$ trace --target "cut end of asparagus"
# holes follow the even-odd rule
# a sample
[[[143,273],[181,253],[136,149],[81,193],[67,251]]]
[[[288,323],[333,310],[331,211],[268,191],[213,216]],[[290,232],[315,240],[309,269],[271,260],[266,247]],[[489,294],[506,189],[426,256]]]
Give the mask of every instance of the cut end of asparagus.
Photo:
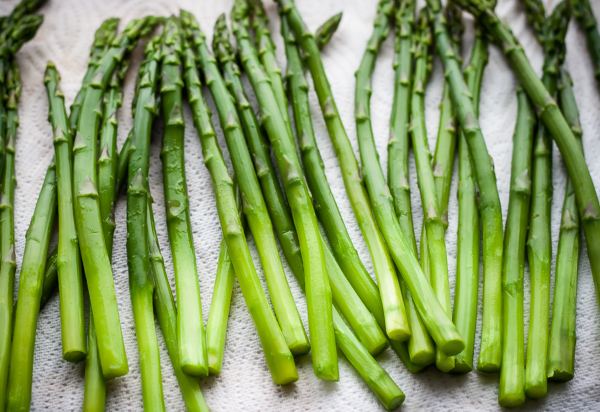
[[[410,361],[416,365],[421,366],[427,366],[432,364],[435,360],[435,351],[427,350],[420,350],[410,354]]]
[[[295,366],[293,368],[287,367],[285,363],[280,365],[276,368],[272,368],[270,369],[273,380],[275,384],[280,385],[287,385],[296,382],[298,379],[298,375]],[[295,365],[293,362],[290,364]]]
[[[482,362],[480,361],[477,366],[477,370],[481,372],[488,373],[499,373],[502,366],[498,363],[488,362]]]
[[[544,382],[538,382],[534,384],[525,387],[525,393],[528,399],[540,399],[545,397],[547,393],[547,385],[546,381],[542,381]]]
[[[335,367],[329,364],[325,365],[320,365],[314,364],[314,370],[315,376],[323,380],[328,381],[335,382],[339,381],[339,372],[336,363]]]
[[[445,355],[452,356],[457,355],[464,350],[465,346],[464,341],[460,338],[455,338],[453,339],[447,340],[440,345],[438,345],[439,350],[441,350]]]
[[[567,382],[573,379],[574,375],[575,374],[571,371],[562,370],[555,368],[551,370],[550,370],[548,374],[548,380],[555,382]]]
[[[191,365],[189,364],[183,365],[182,363],[181,368],[181,369],[186,375],[200,378],[203,377],[207,377],[209,374],[209,369],[200,365],[195,364]]]
[[[307,340],[303,342],[299,342],[295,344],[289,346],[290,351],[294,357],[301,356],[306,354],[310,352],[310,345]]]
[[[82,348],[78,349],[74,349],[67,351],[63,353],[63,359],[68,362],[74,363],[78,363],[86,359],[87,355],[87,353],[86,348]]]
[[[402,328],[397,328],[390,330],[388,328],[387,336],[394,341],[403,342],[407,341],[410,337],[410,331],[405,328],[400,327]]]
[[[456,360],[455,362],[455,366],[452,370],[451,372],[457,374],[465,374],[471,372],[473,369],[472,365],[469,364],[465,362],[463,362]]]
[[[509,408],[513,408],[522,405],[525,401],[524,393],[520,394],[510,394],[500,395],[498,400],[498,404],[503,407]]]

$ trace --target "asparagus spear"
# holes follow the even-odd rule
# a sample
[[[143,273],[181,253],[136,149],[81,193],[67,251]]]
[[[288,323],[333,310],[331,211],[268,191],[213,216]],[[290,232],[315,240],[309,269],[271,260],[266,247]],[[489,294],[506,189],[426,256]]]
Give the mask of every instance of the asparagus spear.
[[[315,35],[315,40],[317,44],[319,49],[322,50],[330,41],[334,34],[337,30],[341,21],[342,17],[342,12],[334,15],[327,20],[316,30]]]
[[[382,284],[394,284],[396,277],[393,265],[373,215],[365,188],[361,180],[357,162],[351,146],[340,119],[330,110],[334,109],[333,98],[322,64],[318,47],[313,37],[309,33],[308,28],[303,29],[308,35],[302,36],[295,24],[302,25],[300,14],[285,17],[288,13],[288,6],[287,2],[281,2],[280,9],[281,16],[289,19],[290,26],[295,33],[301,48],[304,49],[308,67],[312,75],[315,87],[330,135],[333,139],[340,164],[347,192],[359,225],[369,248],[376,276],[378,280],[380,292],[389,296],[386,301],[402,302],[398,289],[383,289]],[[399,312],[392,312],[386,319],[385,331],[389,336],[390,331],[397,329],[397,318],[392,317]],[[310,43],[311,49],[307,49],[307,42]],[[326,102],[328,110],[324,110]],[[395,309],[392,305],[389,310]]]
[[[202,395],[197,378],[185,374],[180,366],[179,349],[177,339],[177,312],[165,268],[164,261],[158,242],[155,226],[154,217],[151,206],[152,198],[149,192],[148,198],[147,217],[147,223],[150,263],[151,270],[154,280],[154,310],[163,334],[174,371],[180,387],[188,412],[208,412],[208,407]]]
[[[56,246],[50,253],[47,259],[44,275],[42,294],[40,304],[40,310],[42,309],[58,287],[58,267],[57,262],[58,250]]]
[[[83,300],[83,276],[74,218],[72,183],[72,137],[67,122],[67,115],[62,92],[59,87],[60,77],[53,62],[49,62],[46,69],[45,80],[49,103],[49,116],[54,132],[54,139],[58,195],[59,226],[58,267],[59,285],[60,291],[61,323],[63,358],[70,362],[79,362],[85,358],[87,354],[85,331],[85,322]]]
[[[0,311],[1,328],[0,345],[0,405],[6,405],[6,395],[13,327],[13,306],[16,265],[14,231],[14,195],[16,183],[15,172],[15,145],[17,134],[17,129],[19,122],[17,110],[20,87],[18,67],[13,60],[14,70],[9,70],[6,82],[9,94],[9,99],[6,103],[7,111],[7,135],[5,136],[6,156],[2,178],[0,202],[0,293],[1,298]]]
[[[6,408],[10,411],[28,411],[30,407],[32,386],[33,360],[36,330],[43,284],[43,279],[51,233],[57,209],[56,167],[53,160],[47,171],[31,222],[27,232],[25,249],[19,281],[18,304],[16,309],[15,322],[10,357],[10,366],[6,402]],[[9,117],[16,108],[16,100],[14,96],[14,91],[9,84],[10,97],[7,105]],[[15,71],[14,67],[10,70],[13,74],[13,81],[17,82]]]
[[[169,75],[167,66],[173,64],[177,69],[179,62],[176,51],[171,48],[174,42],[173,38],[177,33],[177,24],[170,18],[165,28],[164,39],[157,35],[146,45],[145,60],[138,75],[140,79],[138,96],[134,115],[133,140],[132,144],[134,149],[129,158],[127,200],[127,250],[129,274],[129,285],[141,366],[142,390],[145,410],[164,410],[160,361],[153,314],[153,297],[154,287],[150,274],[149,244],[147,224],[149,150],[152,124],[157,111],[156,94],[161,56],[163,60],[163,74],[161,86],[162,90],[166,89],[169,85],[166,81]],[[165,120],[166,125],[174,122],[177,111],[173,111]],[[175,76],[172,81],[178,81]],[[161,55],[161,42],[163,47]]]
[[[322,160],[319,151],[313,127],[308,96],[309,87],[304,74],[304,66],[295,40],[286,21],[282,21],[282,34],[285,40],[285,49],[288,62],[287,77],[288,89],[293,108],[297,137],[307,182],[315,203],[315,209],[333,248],[333,252],[341,270],[367,307],[377,319],[384,319],[384,313],[378,288],[364,267],[351,240],[326,177]]]
[[[453,320],[465,342],[465,350],[456,356],[454,373],[467,373],[473,369],[473,359],[478,302],[480,225],[477,207],[475,182],[468,145],[464,134],[461,129],[459,140],[459,180],[458,195],[459,209],[457,265],[455,301],[453,316]],[[475,27],[475,37],[469,61],[464,70],[465,81],[473,99],[474,115],[479,116],[479,101],[484,69],[488,61],[488,42],[481,27],[478,23]]]
[[[182,95],[183,81],[180,67],[181,41],[177,21],[171,17],[167,22],[162,57],[163,63],[161,89],[162,111],[165,123],[161,156],[163,166],[164,192],[167,217],[167,224],[174,265],[177,297],[179,311],[187,315],[177,317],[177,325],[180,363],[185,373],[196,377],[208,376],[206,345],[194,245],[192,235],[185,173],[183,140],[185,128],[182,111]]]
[[[81,253],[85,271],[98,340],[98,346],[103,375],[107,379],[125,375],[128,371],[119,318],[109,257],[104,239],[100,216],[97,186],[96,147],[104,91],[110,80],[119,60],[134,46],[138,38],[152,29],[157,21],[153,16],[132,21],[113,43],[111,47],[104,55],[98,64],[93,78],[86,92],[73,147],[74,155],[74,175],[73,184],[75,196],[75,212],[77,232],[79,237]]]
[[[395,81],[394,100],[390,125],[390,137],[388,143],[388,184],[393,200],[394,208],[400,227],[412,250],[415,257],[417,257],[417,247],[414,233],[411,206],[410,187],[408,183],[408,160],[411,86],[410,81],[413,71],[413,56],[415,35],[413,35],[414,15],[414,2],[410,0],[403,0],[396,11],[395,20],[396,35],[394,64],[395,72]],[[409,353],[412,361],[421,365],[428,365],[434,361],[435,355],[433,343],[417,311],[415,304],[401,277],[399,281],[406,308],[411,334],[406,349]]]
[[[444,237],[445,231],[442,215],[441,207],[448,207],[443,202],[443,197],[449,193],[449,183],[439,180],[451,180],[443,176],[444,169],[451,176],[451,167],[442,165],[441,157],[454,155],[455,142],[447,142],[442,139],[455,140],[454,136],[438,135],[435,164],[435,175],[432,166],[425,125],[424,95],[428,75],[431,68],[431,56],[429,50],[431,43],[431,33],[427,16],[427,9],[422,9],[419,18],[419,29],[415,51],[415,71],[413,81],[411,104],[411,129],[412,143],[417,169],[417,174],[424,214],[424,235],[421,240],[421,263],[437,297],[445,312],[451,316],[451,307],[446,250]],[[437,347],[436,352],[436,365],[442,372],[449,372],[454,366],[454,358],[446,355]],[[448,124],[452,125],[452,112],[450,115],[442,108],[441,120]],[[450,153],[442,154],[444,144]]]
[[[500,385],[498,401],[501,406],[512,407],[522,404],[525,400],[524,385],[524,328],[523,305],[523,281],[525,245],[527,233],[531,194],[531,174],[533,139],[536,124],[534,111],[526,94],[520,87],[517,92],[518,104],[518,115],[513,138],[513,150],[511,172],[511,190],[506,224],[505,249],[503,265],[503,359],[500,377]]]
[[[551,235],[552,163],[552,142],[547,129],[541,123],[537,129],[534,142],[531,212],[527,248],[531,282],[531,303],[526,362],[525,391],[528,397],[538,399],[545,396],[547,391],[547,367],[551,263]],[[548,18],[544,18],[545,12],[541,1],[528,0],[525,4],[526,13],[544,49],[545,56],[543,82],[550,95],[556,94],[558,72],[565,55],[564,41],[569,20],[568,8],[564,2],[559,3]],[[541,19],[541,26],[535,22]]]
[[[225,341],[232,291],[235,278],[235,274],[225,239],[222,239],[221,244],[217,270],[207,325],[207,348],[209,375],[220,375],[223,360]],[[241,197],[239,192],[239,188],[235,188],[236,202],[242,227],[245,227],[244,216],[242,212]]]
[[[456,114],[468,144],[477,183],[480,193],[479,210],[482,218],[483,238],[484,281],[483,306],[482,339],[478,365],[478,369],[485,372],[494,372],[500,369],[502,349],[501,328],[501,280],[502,258],[502,222],[501,209],[492,162],[474,112],[474,106],[449,36],[439,0],[428,0],[428,4],[433,16],[433,28],[438,52],[442,59]]]
[[[569,3],[571,11],[585,33],[587,47],[595,69],[595,76],[599,86],[600,86],[600,34],[598,30],[596,17],[595,16],[589,0],[569,0]]]
[[[241,82],[239,69],[234,60],[234,52],[229,42],[226,25],[219,25],[220,30],[215,33],[214,39],[214,48],[218,59],[222,66],[226,82],[236,103],[242,125],[255,165],[268,209],[272,217],[275,229],[285,255],[293,271],[303,270],[303,265],[300,253],[300,247],[290,211],[287,207],[270,155],[268,148],[255,115],[249,103]],[[376,322],[345,277],[328,247],[322,240],[324,249],[327,269],[329,274],[333,300],[361,341],[371,354],[377,354],[387,347],[387,343],[385,337]],[[294,41],[285,35],[286,43]],[[383,314],[381,310],[381,319],[383,325]],[[286,48],[292,47],[287,43]]]
[[[548,355],[547,374],[549,380],[563,382],[571,380],[574,375],[574,365],[576,334],[575,325],[577,284],[579,252],[579,240],[580,224],[572,180],[567,180],[563,205],[557,254],[554,295]],[[579,114],[572,87],[572,81],[566,70],[560,68],[558,88],[560,106],[571,129],[580,144],[582,132],[579,120]]]
[[[201,93],[200,75],[196,66],[196,59],[191,48],[195,47],[199,52],[200,56],[199,60],[205,64],[205,74],[211,73],[209,85],[227,93],[227,90],[221,78],[213,58],[208,52],[205,41],[199,30],[197,22],[192,14],[182,10],[181,18],[188,40],[185,45],[184,76],[187,93],[203,149],[204,161],[210,172],[217,202],[217,208],[224,236],[235,272],[261,341],[269,369],[276,384],[284,385],[295,382],[298,378],[293,358],[262,289],[251,258],[237,210],[232,182],[222,157],[211,122],[209,112]],[[225,132],[240,131],[239,125],[235,116],[235,107],[232,108],[230,123],[223,122]],[[227,94],[213,92],[213,96],[230,98]],[[212,70],[206,69],[208,62]],[[219,104],[225,103],[223,98]]]
[[[544,85],[531,66],[518,41],[506,24],[500,21],[496,14],[484,3],[478,0],[456,0],[459,5],[469,11],[483,23],[492,37],[501,46],[523,87],[528,94],[533,104],[538,107],[538,118],[543,121],[550,132],[559,149],[567,167],[567,171],[573,183],[582,226],[584,230],[598,301],[600,305],[600,206],[593,182],[585,163],[585,159],[582,150],[554,99],[550,96]]]
[[[76,131],[85,95],[100,60],[103,55],[114,40],[117,34],[117,27],[119,22],[119,18],[107,18],[96,31],[94,41],[90,53],[90,59],[87,70],[82,81],[82,86],[70,107],[69,124],[70,130],[74,133]]]
[[[281,174],[285,191],[289,202],[295,226],[298,233],[307,281],[307,307],[312,347],[313,368],[316,376],[324,380],[337,381],[339,377],[332,317],[332,298],[318,223],[305,180],[302,171],[291,131],[286,122],[258,58],[258,55],[250,40],[247,29],[248,21],[244,0],[235,1],[232,14],[233,18],[233,30],[238,43],[241,62],[249,77],[257,97],[262,114],[261,119],[270,139]]]
[[[248,150],[236,111],[235,105],[231,99],[214,58],[210,52],[196,23],[190,29],[195,39],[201,66],[208,80],[207,83],[216,102],[220,120],[223,127],[228,148],[231,155],[234,169],[246,207],[244,209],[250,230],[256,242],[265,273],[270,294],[278,320],[289,347],[294,355],[301,355],[307,353],[310,349],[307,338],[289,288],[281,262],[277,252],[277,248],[270,220]]]

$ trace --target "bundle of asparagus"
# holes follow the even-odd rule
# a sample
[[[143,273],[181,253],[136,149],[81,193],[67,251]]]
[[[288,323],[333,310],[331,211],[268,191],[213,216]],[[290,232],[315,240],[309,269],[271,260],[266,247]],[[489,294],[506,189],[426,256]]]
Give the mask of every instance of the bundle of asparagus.
[[[565,38],[571,11],[585,29],[592,58],[597,61],[597,28],[588,0],[561,2],[547,18],[541,0],[523,0],[526,14],[545,53],[542,81],[535,74],[513,33],[494,13],[495,2],[454,0],[443,9],[439,0],[429,0],[416,19],[414,0],[379,0],[372,33],[356,74],[355,117],[362,174],[343,124],[319,53],[337,29],[342,14],[331,17],[312,35],[292,0],[277,0],[287,63],[287,74],[282,77],[267,13],[261,0],[236,0],[230,15],[234,46],[224,14],[216,20],[211,51],[194,15],[186,11],[166,19],[149,16],[131,21],[120,34],[116,18],[107,19],[97,31],[81,88],[67,114],[57,66],[48,62],[45,78],[55,155],[48,169],[27,235],[13,325],[13,295],[16,266],[14,235],[15,148],[20,80],[14,53],[35,34],[43,19],[32,13],[44,1],[24,0],[0,24],[0,166],[2,170],[0,212],[0,409],[30,410],[37,314],[56,289],[60,290],[62,357],[68,362],[86,361],[84,411],[105,409],[106,381],[128,373],[111,265],[115,225],[114,208],[121,189],[127,183],[127,249],[130,293],[139,352],[144,410],[165,410],[156,316],[188,411],[208,411],[197,378],[221,373],[231,297],[236,277],[258,333],[273,382],[282,386],[299,380],[294,358],[311,352],[315,376],[328,381],[339,381],[336,344],[388,411],[399,406],[406,396],[374,357],[391,346],[412,374],[435,362],[442,372],[467,373],[473,369],[478,297],[479,240],[483,238],[483,316],[478,371],[500,372],[499,405],[512,407],[547,395],[547,379],[566,382],[574,377],[575,317],[579,225],[583,227],[600,300],[600,205],[583,156],[578,113],[570,76],[563,67]],[[478,120],[478,103],[490,38],[502,47],[522,85],[517,89],[518,113],[513,142],[509,204],[505,230],[494,170]],[[188,100],[212,183],[223,235],[208,323],[204,329],[184,162],[184,103]],[[361,261],[327,180],[311,115],[307,69],[311,75],[327,129],[334,144],[350,202],[371,255],[376,283]],[[377,58],[393,25],[395,29],[394,94],[388,145],[387,183],[379,162],[370,109],[371,81]],[[162,162],[167,227],[173,260],[178,308],[172,293],[156,229],[149,178],[151,136],[156,115],[163,115]],[[560,229],[552,319],[550,326],[551,224],[551,136],[556,141],[569,171]],[[118,115],[131,51],[162,22],[162,32],[147,41],[135,88],[132,129],[121,150],[117,151]],[[431,154],[425,124],[425,92],[435,50],[442,60],[445,78],[435,152]],[[459,157],[457,273],[453,312],[445,237],[455,151]],[[419,249],[414,235],[409,180],[409,142],[413,148],[420,199],[424,217]],[[291,292],[275,238],[307,299],[308,336]],[[464,72],[461,55],[462,17],[457,5],[476,16],[475,42]],[[214,101],[235,174],[229,174],[202,89],[201,74]],[[532,295],[526,357],[523,294],[525,252],[530,268]],[[249,233],[254,237],[273,308],[263,290],[246,240]],[[261,114],[255,115],[242,76],[247,74]],[[84,274],[90,299],[89,328],[85,335]],[[58,248],[48,253],[55,215],[58,219]]]

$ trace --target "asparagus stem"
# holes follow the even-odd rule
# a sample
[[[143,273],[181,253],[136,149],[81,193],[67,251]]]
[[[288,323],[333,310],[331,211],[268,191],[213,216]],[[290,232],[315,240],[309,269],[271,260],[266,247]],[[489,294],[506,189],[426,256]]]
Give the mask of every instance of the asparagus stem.
[[[72,133],[76,131],[81,113],[81,111],[86,92],[92,79],[98,64],[103,55],[110,46],[116,37],[119,18],[107,18],[96,31],[94,41],[90,53],[90,59],[87,70],[82,81],[82,87],[78,92],[70,108],[69,123],[69,127]]]
[[[596,17],[595,16],[589,0],[570,0],[569,3],[572,14],[579,23],[585,34],[588,51],[595,69],[594,75],[600,87],[600,34],[598,30]]]
[[[477,0],[456,0],[459,4],[480,19],[487,29],[489,33],[501,47],[533,104],[538,107],[538,118],[542,120],[552,136],[558,147],[565,162],[569,176],[573,182],[582,226],[584,230],[598,301],[600,305],[600,206],[592,178],[586,165],[582,150],[563,115],[541,80],[537,76],[518,41],[506,24],[501,22],[495,13],[485,4]]]
[[[332,246],[332,250],[339,267],[361,299],[377,319],[385,320],[380,294],[377,286],[368,273],[361,261],[349,235],[326,177],[313,128],[308,95],[309,87],[304,74],[304,67],[296,41],[291,32],[287,20],[283,19],[282,24],[282,35],[285,40],[285,49],[288,62],[287,77],[288,87],[293,108],[297,137],[307,182],[315,203],[315,210],[323,226]]]
[[[29,411],[31,399],[33,364],[36,330],[43,284],[43,279],[51,233],[57,209],[56,167],[53,160],[47,171],[31,222],[27,232],[25,249],[19,281],[18,304],[16,309],[15,324],[11,347],[6,406],[7,410],[12,411],[22,410]],[[16,101],[13,88],[7,105],[9,118],[12,112],[16,110]],[[13,139],[12,132],[9,139]],[[11,107],[14,102],[15,107]]]
[[[535,116],[530,102],[523,90],[519,88],[517,92],[518,106],[518,115],[513,138],[513,150],[511,172],[511,188],[506,225],[505,250],[503,265],[503,339],[504,343],[502,355],[503,359],[500,377],[500,385],[498,401],[501,406],[512,407],[522,404],[525,400],[524,365],[524,327],[523,304],[523,278],[526,240],[530,206],[531,192],[531,176],[533,136],[535,129]]]
[[[133,130],[131,130],[121,149],[117,157],[118,161],[116,177],[115,189],[117,193],[120,192],[125,185],[127,181],[127,176],[129,159],[130,155],[133,150],[131,146],[131,139],[133,138],[132,134]]]
[[[473,369],[473,359],[477,318],[479,271],[480,222],[477,207],[475,182],[468,145],[466,138],[461,130],[459,140],[459,177],[458,198],[459,206],[458,240],[456,286],[453,320],[465,342],[465,350],[456,356],[454,373],[467,373]],[[484,34],[483,29],[479,24],[475,26],[475,37],[469,61],[464,70],[464,78],[472,97],[475,116],[479,116],[479,103],[483,74],[488,61],[488,42]]]
[[[307,281],[306,293],[307,297],[307,308],[312,349],[313,367],[316,376],[324,380],[337,381],[339,377],[332,316],[332,299],[318,223],[308,189],[302,171],[290,127],[286,122],[269,82],[267,74],[263,70],[256,51],[250,40],[247,29],[248,17],[244,9],[246,5],[244,0],[238,0],[234,3],[232,25],[239,49],[240,59],[245,70],[248,74],[262,113],[261,119],[271,142],[279,168],[297,232]]]
[[[140,79],[134,116],[133,139],[132,144],[134,148],[129,160],[127,199],[127,250],[129,274],[129,283],[141,368],[143,401],[145,410],[165,410],[163,395],[159,353],[153,314],[153,297],[154,287],[150,274],[149,242],[147,225],[148,189],[149,150],[152,125],[157,109],[156,96],[160,62],[161,57],[164,58],[163,73],[161,88],[166,89],[169,85],[166,81],[169,75],[165,66],[175,63],[177,68],[179,63],[176,52],[169,47],[173,45],[173,38],[177,33],[177,24],[170,18],[165,28],[164,39],[157,35],[147,44],[145,53],[146,57],[138,75]],[[175,110],[165,118],[165,125],[173,123]],[[176,82],[175,77],[170,78]],[[163,49],[161,54],[161,42]]]
[[[45,81],[47,90],[50,110],[49,116],[54,133],[54,140],[57,178],[59,223],[58,256],[58,271],[60,294],[61,330],[63,359],[72,362],[79,362],[86,358],[87,352],[85,332],[85,321],[83,299],[83,276],[77,235],[74,218],[72,180],[72,136],[68,127],[68,120],[62,92],[59,87],[60,76],[53,63],[49,62],[46,69]]]
[[[223,361],[226,332],[235,274],[225,239],[221,240],[220,251],[217,270],[207,325],[206,331],[207,339],[207,350],[209,374],[216,375],[220,374]],[[245,223],[241,205],[241,197],[239,192],[239,188],[236,188],[236,201],[239,213],[240,221],[243,227]]]
[[[105,411],[106,399],[106,384],[102,372],[98,350],[98,346],[96,333],[93,316],[91,310],[88,321],[88,334],[87,339],[88,349],[85,367],[84,389],[83,412]]]
[[[57,262],[58,258],[58,250],[56,246],[50,253],[47,259],[44,275],[42,294],[40,304],[40,310],[42,309],[58,287],[58,266]]]
[[[152,198],[150,194],[147,206],[147,223],[150,265],[154,280],[154,310],[163,334],[174,371],[180,387],[188,412],[208,412],[208,407],[202,395],[197,378],[185,374],[180,366],[177,330],[177,312],[165,268],[164,261],[158,242],[151,204]]]
[[[195,252],[192,235],[184,160],[184,122],[182,108],[182,93],[183,83],[180,65],[181,43],[179,30],[175,18],[170,18],[167,23],[162,56],[163,63],[161,87],[162,112],[165,120],[161,156],[163,167],[164,191],[169,239],[173,258],[178,306],[180,312],[187,315],[177,317],[177,325],[180,363],[185,373],[197,377],[208,376],[206,345]]]
[[[482,334],[478,370],[486,372],[497,372],[501,364],[502,348],[501,319],[502,311],[501,286],[503,237],[501,208],[493,166],[476,116],[472,99],[463,77],[459,61],[453,48],[439,0],[427,0],[433,15],[433,25],[436,47],[444,65],[446,78],[449,84],[452,99],[457,117],[468,144],[476,180],[480,192],[479,210],[482,222],[484,277]]]
[[[293,3],[280,2],[280,14],[289,21],[291,29],[295,34],[300,46],[305,51],[306,61],[309,68],[330,135],[334,143],[342,172],[345,186],[358,222],[370,252],[381,295],[387,294],[390,298],[382,296],[382,300],[400,302],[399,288],[384,289],[383,286],[397,283],[395,271],[382,236],[377,226],[365,188],[360,177],[358,166],[352,147],[333,103],[333,96],[325,74],[320,55],[319,49],[312,35],[303,24],[301,17],[297,11],[292,12]],[[391,331],[397,330],[397,324],[392,307],[384,307],[384,312],[386,319],[385,331],[389,336]],[[389,316],[385,313],[387,308],[393,311]]]
[[[435,175],[431,163],[431,156],[427,140],[425,125],[424,95],[432,57],[429,53],[431,42],[431,31],[428,25],[427,10],[423,9],[419,17],[419,29],[415,51],[415,70],[413,80],[411,103],[411,129],[412,143],[417,169],[417,174],[424,214],[424,228],[421,243],[422,250],[429,252],[420,254],[422,263],[427,262],[423,268],[444,311],[450,316],[451,308],[447,261],[444,236],[445,232],[442,216],[441,207],[447,208],[446,204],[442,204],[444,185],[449,189],[449,184],[440,181],[439,177],[444,167],[441,163],[441,147],[445,144],[451,146],[450,150],[453,158],[455,142],[444,142],[439,139],[448,139],[455,140],[454,136],[448,136],[438,135],[438,143],[436,148]],[[446,355],[438,346],[436,350],[436,365],[442,372],[449,372],[454,366],[454,358]],[[442,106],[441,118],[445,125],[452,124],[452,112],[449,117]]]
[[[388,184],[393,200],[394,208],[400,227],[412,250],[415,257],[417,257],[417,247],[414,233],[411,206],[410,187],[408,183],[408,167],[411,84],[413,65],[414,38],[413,34],[414,16],[414,1],[404,0],[400,4],[396,12],[396,33],[394,67],[395,71],[395,81],[394,100],[390,125],[390,137],[388,143]],[[415,304],[401,277],[399,281],[404,300],[411,333],[406,349],[409,353],[411,361],[421,365],[427,365],[433,362],[435,358],[433,342],[417,312]]]
[[[77,134],[73,145],[74,157],[74,173],[73,186],[75,194],[75,212],[77,231],[80,243],[80,247],[98,339],[97,340],[103,375],[106,380],[127,374],[128,370],[119,317],[109,256],[104,239],[97,188],[97,141],[104,91],[118,63],[127,51],[135,45],[137,38],[152,29],[156,22],[156,18],[148,17],[130,23],[122,34],[113,42],[113,46],[107,51],[99,62],[92,80],[86,92],[77,129]]]
[[[215,49],[218,58],[222,66],[227,84],[238,108],[239,117],[252,155],[267,207],[273,220],[273,224],[285,256],[294,272],[301,271],[303,276],[303,266],[297,234],[273,165],[268,148],[255,115],[249,103],[243,87],[241,81],[239,68],[233,59],[233,51],[228,42],[220,41]],[[345,277],[328,246],[322,239],[326,262],[326,267],[328,271],[333,300],[342,314],[348,321],[362,343],[372,355],[382,351],[387,345],[386,339],[378,325]],[[287,42],[291,41],[288,36],[284,36]],[[286,48],[290,48],[292,44],[286,44]],[[383,314],[381,310],[381,318],[383,326]]]
[[[316,30],[315,35],[315,40],[317,44],[319,49],[322,50],[330,41],[337,30],[341,21],[342,17],[342,12],[334,15],[327,20]]]
[[[104,98],[103,118],[102,119],[99,146],[101,151],[98,161],[98,185],[100,212],[103,225],[104,235],[105,240],[109,257],[112,257],[112,242],[115,228],[114,215],[114,205],[117,196],[116,183],[118,163],[117,134],[117,130],[118,122],[117,113],[122,103],[122,85],[123,79],[128,68],[128,62],[124,61],[119,69],[114,73]]]
[[[576,312],[577,279],[578,273],[580,224],[572,180],[567,180],[563,205],[557,254],[554,295],[548,355],[547,376],[551,381],[565,382],[571,380],[574,375],[574,365],[576,334],[575,326]],[[560,68],[558,86],[560,106],[573,133],[580,144],[582,132],[579,120],[579,114],[572,87],[572,81],[566,70]]]
[[[16,183],[15,172],[15,145],[17,134],[17,128],[19,123],[17,111],[17,99],[20,93],[20,84],[13,82],[13,72],[17,77],[19,72],[10,70],[6,82],[10,93],[11,101],[7,102],[7,133],[5,137],[6,154],[2,180],[0,202],[0,292],[1,299],[0,310],[1,328],[0,345],[0,405],[6,405],[7,390],[11,345],[13,330],[13,306],[16,265],[14,231],[14,196]],[[18,69],[13,60],[14,68]]]
[[[210,118],[210,113],[202,96],[200,78],[192,46],[196,48],[204,65],[205,74],[211,73],[209,86],[221,93],[212,92],[216,100],[225,93],[219,104],[223,104],[228,99],[227,90],[212,56],[208,52],[205,41],[199,30],[197,22],[192,14],[182,10],[181,18],[189,40],[185,45],[184,74],[185,84],[195,123],[203,149],[204,161],[210,172],[217,202],[217,208],[224,236],[234,269],[235,273],[261,341],[269,369],[275,383],[282,385],[295,382],[298,378],[293,358],[262,289],[252,261],[238,214],[232,180],[225,165]],[[228,134],[233,130],[237,134],[240,128],[235,115],[235,107],[228,109],[232,122],[223,122],[224,129]],[[211,70],[207,71],[207,63],[210,63]]]
[[[274,309],[284,336],[291,351],[296,356],[306,354],[310,349],[309,343],[289,287],[281,261],[279,256],[270,218],[264,201],[253,165],[235,107],[212,54],[208,51],[208,47],[203,40],[199,42],[198,51],[201,65],[204,72],[209,81],[207,82],[217,106],[220,121],[225,133],[226,142],[230,152],[235,173],[243,198],[244,209],[250,230],[256,242]],[[225,27],[224,18],[217,20],[216,32],[220,33]],[[194,35],[200,39],[202,34],[197,30]]]

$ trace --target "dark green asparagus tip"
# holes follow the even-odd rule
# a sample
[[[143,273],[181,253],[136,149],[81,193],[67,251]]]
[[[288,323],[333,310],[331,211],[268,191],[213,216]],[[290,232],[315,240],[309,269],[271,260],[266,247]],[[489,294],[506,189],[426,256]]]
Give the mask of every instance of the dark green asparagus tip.
[[[342,11],[330,18],[324,23],[318,29],[315,34],[315,40],[319,49],[322,50],[326,44],[328,44],[334,34],[337,30],[341,21],[343,15]]]
[[[116,37],[117,29],[120,19],[115,17],[113,17],[105,20],[97,30],[95,33],[94,44],[94,48],[103,48],[107,44],[111,44],[115,37]]]
[[[221,14],[215,23],[213,39],[213,50],[217,59],[221,64],[235,59],[235,51],[232,46],[230,40],[230,33],[227,26],[225,14]]]
[[[231,16],[232,20],[237,22],[241,22],[248,27],[249,25],[250,9],[248,4],[246,0],[235,0],[231,12]]]

